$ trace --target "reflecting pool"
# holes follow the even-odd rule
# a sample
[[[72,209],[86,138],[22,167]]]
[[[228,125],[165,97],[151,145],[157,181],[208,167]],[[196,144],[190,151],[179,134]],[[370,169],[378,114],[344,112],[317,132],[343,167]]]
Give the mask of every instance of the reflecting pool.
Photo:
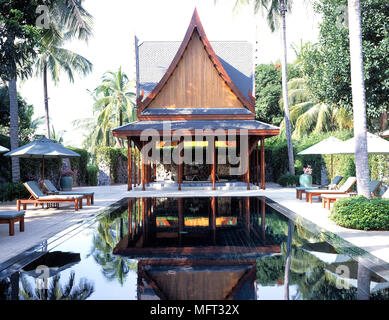
[[[264,197],[199,197],[195,198],[131,198],[123,199],[119,208],[98,216],[84,225],[72,236],[49,247],[47,252],[35,253],[28,263],[19,266],[15,272],[0,280],[0,299],[70,299],[191,300],[222,300],[226,299],[267,300],[289,299],[304,300],[389,299],[389,283],[344,253],[342,249],[331,246],[320,232],[310,231],[301,224],[295,223],[269,205]]]

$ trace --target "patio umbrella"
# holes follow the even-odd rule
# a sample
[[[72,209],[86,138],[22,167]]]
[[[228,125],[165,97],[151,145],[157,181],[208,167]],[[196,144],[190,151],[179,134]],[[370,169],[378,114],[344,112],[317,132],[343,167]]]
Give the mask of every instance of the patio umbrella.
[[[49,268],[49,273],[48,277],[51,277],[61,272],[66,269],[70,268],[81,261],[81,257],[79,253],[65,252],[57,251],[49,252],[39,258],[23,268],[23,272],[24,271],[31,276],[36,278],[42,276],[41,272],[36,272],[38,266],[44,266]]]
[[[61,158],[80,157],[79,154],[71,150],[52,140],[51,140],[44,137],[39,139],[6,153],[5,156],[17,157],[22,158],[37,158],[42,159],[42,182],[44,179],[44,159],[51,158]]]
[[[0,146],[0,153],[4,153],[9,151],[10,150],[4,147]]]
[[[369,154],[389,154],[389,141],[386,140],[376,135],[367,132],[367,150]],[[344,146],[343,150],[339,150],[338,154],[354,154],[355,152],[355,137],[352,138],[344,142]]]
[[[340,154],[345,148],[345,142],[332,136],[328,137],[330,138],[325,139],[314,145],[298,153],[298,155],[302,155],[323,154],[327,154],[331,155],[331,182],[333,179],[333,154]]]

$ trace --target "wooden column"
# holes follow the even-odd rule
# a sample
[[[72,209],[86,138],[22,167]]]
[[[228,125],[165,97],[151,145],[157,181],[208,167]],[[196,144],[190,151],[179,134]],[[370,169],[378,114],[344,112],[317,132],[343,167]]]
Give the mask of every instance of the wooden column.
[[[142,144],[141,157],[141,168],[142,184],[142,191],[145,191],[145,178],[146,180],[145,173],[145,161],[144,148],[145,143],[143,140]]]
[[[212,185],[212,190],[216,190],[215,181],[216,183],[216,140],[213,141],[212,152],[212,167],[211,171]]]
[[[256,184],[259,188],[260,185],[260,178],[259,161],[259,149],[258,144],[257,142],[255,150],[256,154]]]
[[[153,180],[155,183],[156,179],[156,171],[157,163],[155,160],[153,168],[153,172],[154,180]]]
[[[141,154],[139,149],[138,149],[137,166],[137,181],[138,187],[141,183],[141,167],[140,162]]]
[[[128,158],[127,165],[128,183],[128,191],[132,190],[132,154],[130,138],[128,136],[127,140],[128,144],[128,155],[127,153]]]
[[[250,190],[250,149],[251,147],[249,143],[248,144],[247,153],[246,157],[247,165],[247,170],[245,176],[245,181],[247,184],[247,190]],[[250,141],[251,140],[247,141],[250,142]]]
[[[261,189],[264,190],[265,190],[265,149],[264,142],[265,138],[263,137],[261,137],[261,152],[260,163],[261,175],[260,173],[261,179]]]

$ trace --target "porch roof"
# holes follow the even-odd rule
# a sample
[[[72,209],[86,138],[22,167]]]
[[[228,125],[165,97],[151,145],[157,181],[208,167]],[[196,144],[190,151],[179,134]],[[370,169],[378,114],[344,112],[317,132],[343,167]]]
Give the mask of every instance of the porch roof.
[[[279,134],[279,129],[278,127],[254,120],[198,120],[176,121],[151,120],[149,121],[135,121],[112,130],[115,136],[139,136],[143,130],[152,129],[160,132],[167,131],[169,132],[179,130],[184,130],[191,134],[195,130],[215,130],[219,129],[226,130],[248,130],[249,134],[271,136]]]

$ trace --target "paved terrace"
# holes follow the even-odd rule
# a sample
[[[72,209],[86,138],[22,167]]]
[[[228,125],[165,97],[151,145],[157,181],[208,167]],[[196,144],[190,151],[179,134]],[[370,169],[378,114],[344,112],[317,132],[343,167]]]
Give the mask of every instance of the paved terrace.
[[[126,191],[127,185],[73,188],[74,191],[95,191],[95,202],[93,206],[87,206],[75,213],[74,206],[67,204],[60,204],[60,209],[48,209],[36,208],[32,205],[28,206],[25,218],[25,232],[19,233],[19,224],[15,224],[15,236],[8,236],[8,225],[0,224],[0,264],[35,245],[39,244],[58,233],[94,215],[103,208],[127,196],[142,197],[166,197],[184,196],[190,197],[205,196],[265,196],[275,201],[304,218],[319,226],[324,231],[330,231],[356,246],[361,248],[378,258],[389,263],[389,231],[362,231],[347,229],[338,226],[332,221],[328,219],[329,211],[321,207],[321,202],[317,200],[311,204],[295,199],[295,188],[282,188],[277,184],[268,183],[265,190],[202,190],[187,187],[180,192],[175,189],[142,191],[138,188],[130,192]],[[0,203],[0,210],[16,210],[16,203]]]

